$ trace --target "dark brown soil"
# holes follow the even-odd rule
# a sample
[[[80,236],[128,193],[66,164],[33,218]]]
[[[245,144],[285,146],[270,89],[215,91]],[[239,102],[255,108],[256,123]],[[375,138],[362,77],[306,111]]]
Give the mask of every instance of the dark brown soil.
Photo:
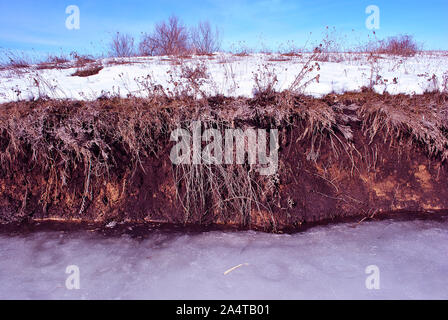
[[[343,221],[359,221],[400,215],[404,216],[433,217],[443,216],[448,210],[448,168],[446,162],[448,154],[448,98],[446,94],[427,94],[419,96],[399,96],[379,95],[366,91],[359,93],[333,94],[320,99],[283,93],[257,97],[253,99],[215,97],[200,101],[189,98],[175,100],[159,97],[144,99],[104,99],[92,102],[56,101],[19,102],[0,105],[0,220],[5,223],[30,224],[34,221],[52,220],[103,225],[112,221],[136,224],[219,227],[271,231],[300,230],[316,224]],[[171,163],[169,156],[174,143],[169,140],[171,130],[183,123],[194,120],[222,123],[227,127],[279,128],[280,143],[278,175],[265,177],[253,174],[248,166],[225,168],[237,176],[246,173],[251,176],[250,185],[255,186],[256,198],[248,206],[232,199],[225,186],[217,193],[212,191],[206,176],[201,183],[210,189],[187,191],[183,182],[175,179],[176,166]],[[203,199],[203,203],[194,203],[187,213],[180,198]],[[241,180],[229,179],[235,184]]]

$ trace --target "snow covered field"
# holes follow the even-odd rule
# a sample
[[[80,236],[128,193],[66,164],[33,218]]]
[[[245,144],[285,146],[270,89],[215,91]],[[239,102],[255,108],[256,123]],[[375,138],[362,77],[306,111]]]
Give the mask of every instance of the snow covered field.
[[[152,232],[144,239],[136,240],[127,235],[116,237],[106,237],[92,232],[41,232],[17,236],[0,235],[0,299],[22,298],[27,299],[130,299],[288,299],[305,298],[330,299],[339,298],[360,299],[423,298],[448,299],[448,226],[447,222],[425,221],[412,221],[404,222],[387,220],[380,222],[369,222],[356,225],[344,224],[314,228],[302,233],[291,235],[277,235],[252,232],[210,232],[198,234],[169,233],[158,231]],[[80,290],[70,290],[66,289],[66,267],[75,264],[79,269]],[[374,265],[379,273],[379,290],[366,288],[366,279],[372,274],[366,274],[366,267]]]
[[[99,61],[104,68],[98,74],[87,77],[71,76],[78,69],[74,68],[38,70],[37,66],[24,70],[0,70],[0,103],[24,99],[29,99],[45,96],[56,98],[70,98],[80,100],[91,100],[104,95],[118,95],[125,97],[129,94],[137,96],[146,96],[145,87],[149,82],[160,85],[164,88],[173,88],[175,82],[181,82],[179,60],[167,57],[148,57],[117,60],[105,59]],[[375,91],[380,92],[417,94],[444,88],[448,77],[448,56],[446,52],[419,53],[411,58],[383,55],[376,59],[369,59],[368,54],[336,54],[329,59],[337,62],[318,62],[319,66],[309,73],[304,81],[320,75],[319,82],[312,82],[304,92],[318,97],[331,92],[341,93],[347,91],[355,91],[373,82]],[[277,54],[255,54],[244,56],[220,53],[213,56],[186,58],[181,60],[181,64],[194,66],[201,61],[206,65],[209,77],[201,88],[211,95],[220,94],[228,96],[252,96],[255,84],[254,78],[257,73],[262,79],[270,71],[278,77],[276,89],[280,91],[288,88],[309,58],[309,54],[290,57]],[[116,64],[125,60],[127,64]]]

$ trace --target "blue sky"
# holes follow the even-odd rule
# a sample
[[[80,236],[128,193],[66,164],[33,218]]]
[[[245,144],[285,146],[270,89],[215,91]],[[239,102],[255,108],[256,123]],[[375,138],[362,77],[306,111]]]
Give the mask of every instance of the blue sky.
[[[320,0],[210,0],[201,1],[181,0],[130,0],[126,1],[102,0],[72,0],[68,1],[54,0],[18,0],[12,1],[0,0],[0,48],[32,52],[52,53],[78,51],[82,53],[98,54],[105,51],[112,33],[118,31],[132,34],[138,40],[142,32],[150,31],[155,23],[168,17],[172,14],[179,16],[187,25],[193,25],[202,20],[208,20],[219,28],[224,49],[230,49],[241,46],[241,42],[250,47],[265,47],[273,49],[292,41],[297,45],[316,42],[321,39],[326,26],[334,27],[339,37],[346,45],[357,44],[367,39],[367,34],[372,33],[364,25],[368,16],[365,12],[367,5],[377,5],[380,10],[380,29],[375,31],[379,38],[405,33],[411,34],[428,49],[448,49],[448,0],[407,1],[395,0],[344,0],[340,1]],[[65,21],[68,16],[64,11],[68,5],[77,5],[80,10],[80,30],[68,30],[65,26]]]

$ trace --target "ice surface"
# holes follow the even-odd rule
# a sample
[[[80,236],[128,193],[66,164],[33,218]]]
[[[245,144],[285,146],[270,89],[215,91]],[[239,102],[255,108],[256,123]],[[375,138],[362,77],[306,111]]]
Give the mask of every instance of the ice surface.
[[[384,221],[363,223],[359,225],[345,224],[313,228],[305,232],[291,235],[278,235],[253,232],[227,232],[217,231],[193,234],[154,231],[143,239],[132,238],[128,235],[109,237],[87,231],[77,232],[40,232],[16,236],[0,235],[0,299],[9,299],[235,299],[330,299],[339,298],[360,299],[423,298],[448,299],[448,223],[432,221]],[[66,268],[70,265],[78,265],[80,273],[80,290],[70,290],[66,289]],[[366,268],[369,264],[379,267],[380,290],[366,289]]]
[[[104,95],[125,97],[129,94],[144,97],[147,93],[144,88],[147,77],[152,77],[153,83],[167,89],[173,89],[173,81],[182,83],[183,81],[179,76],[179,67],[168,57],[138,57],[126,64],[110,64],[110,59],[104,59],[100,62],[106,67],[99,74],[88,77],[72,77],[77,68],[43,70],[31,69],[24,72],[0,71],[0,103],[11,101],[37,98],[42,95],[54,98],[68,98],[80,100],[92,100]],[[317,97],[333,92],[340,93],[359,90],[364,86],[369,86],[371,80],[378,80],[373,89],[379,92],[417,94],[444,88],[444,83],[448,76],[448,57],[446,52],[431,52],[418,54],[410,58],[383,55],[375,62],[365,54],[345,54],[341,62],[319,62],[320,69],[309,73],[304,82],[320,73],[320,81],[311,83],[304,92]],[[201,89],[211,95],[222,94],[228,96],[253,96],[255,84],[254,77],[258,73],[261,79],[266,78],[263,74],[267,70],[278,76],[276,90],[281,91],[289,87],[308,59],[310,54],[305,54],[301,57],[286,57],[274,54],[253,54],[242,57],[224,53],[219,53],[212,57],[197,57],[182,60],[185,64],[194,67],[200,60],[206,65],[210,78]]]

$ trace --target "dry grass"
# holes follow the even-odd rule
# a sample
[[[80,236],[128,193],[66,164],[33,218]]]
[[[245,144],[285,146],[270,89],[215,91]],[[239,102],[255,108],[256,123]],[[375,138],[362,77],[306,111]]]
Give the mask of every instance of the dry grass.
[[[184,222],[204,223],[212,217],[219,216],[222,221],[228,220],[230,216],[237,214],[239,218],[238,224],[245,226],[250,225],[252,212],[265,212],[272,214],[270,207],[263,200],[266,192],[262,186],[264,183],[260,180],[267,179],[257,175],[250,165],[222,164],[212,164],[204,163],[200,165],[190,164],[182,164],[173,167],[173,175],[176,186],[176,194],[184,213]],[[223,131],[232,126],[227,121],[208,119],[201,115],[203,129],[214,128]],[[183,127],[191,129],[192,122],[184,121]],[[275,222],[272,218],[272,225],[275,230]],[[265,221],[268,226],[270,221]],[[260,218],[265,219],[261,214]]]
[[[233,113],[228,110],[253,110],[252,105],[262,100],[232,99],[213,97],[201,101],[185,96],[172,99],[161,94],[142,99],[109,99],[86,102],[39,100],[32,102],[10,103],[2,106],[0,114],[0,161],[3,174],[13,175],[19,172],[25,176],[30,174],[29,167],[46,177],[47,185],[42,189],[41,202],[44,208],[68,188],[76,177],[81,176],[83,183],[77,183],[74,192],[83,198],[78,213],[84,212],[92,200],[95,188],[109,180],[130,176],[149,157],[157,156],[167,142],[170,132],[180,124],[187,128],[194,120],[200,120],[205,126],[222,129],[230,128],[239,112]],[[173,176],[180,206],[184,209],[185,222],[200,222],[217,215],[224,219],[238,211],[241,225],[249,224],[253,211],[265,213],[259,219],[267,219],[272,212],[266,199],[275,186],[270,177],[259,177],[250,165],[173,165]],[[270,102],[277,108],[263,107],[256,113],[269,121],[264,124],[269,128],[280,125],[289,117],[294,99],[275,94]],[[275,227],[275,220],[265,222]],[[255,115],[247,114],[248,120]],[[290,103],[289,107],[280,103]],[[215,109],[218,104],[223,109]]]
[[[70,55],[72,58],[73,63],[75,67],[80,68],[81,68],[87,65],[95,62],[97,60],[93,57],[88,55],[83,55],[76,52],[72,52]]]
[[[47,59],[37,64],[36,68],[37,70],[54,69],[64,69],[69,68],[71,67],[69,59],[63,55],[58,55],[60,56],[54,55],[49,55]]]
[[[448,142],[447,138],[448,126],[448,102],[446,94],[437,93],[433,94],[427,94],[420,97],[408,97],[404,95],[388,96],[388,103],[384,103],[377,95],[373,95],[373,99],[364,105],[360,112],[360,116],[363,120],[363,127],[371,142],[380,134],[383,138],[385,143],[389,142],[398,146],[403,145],[402,141],[410,141],[420,147],[424,148],[429,156],[434,158],[438,158],[444,161],[448,158]]]
[[[255,97],[269,97],[273,95],[277,91],[276,88],[278,81],[277,75],[274,70],[265,64],[266,65],[259,66],[258,70],[254,74],[254,78],[255,86],[253,92]]]
[[[310,55],[290,86],[289,90],[297,94],[302,94],[308,85],[315,81],[319,83],[320,75],[319,73],[310,79],[306,78],[315,71],[320,71],[320,66],[318,62],[315,62],[320,60],[321,52],[316,50],[312,55]]]
[[[70,58],[63,54],[55,55],[49,54],[47,58],[38,60],[30,57],[23,53],[18,53],[10,51],[2,51],[0,54],[0,70],[8,70],[15,73],[22,73],[31,70],[63,69],[67,69],[75,67],[79,69],[85,68],[88,65],[94,64],[97,60],[93,57],[88,55],[83,55],[73,52],[70,54]]]
[[[10,50],[0,50],[0,70],[8,70],[16,72],[20,72],[23,68],[24,69],[30,68],[34,61],[26,54],[22,52],[17,52]]]
[[[104,67],[99,63],[95,63],[77,69],[75,73],[72,74],[72,76],[84,77],[88,77],[90,76],[99,74],[99,73]]]
[[[442,85],[442,92],[447,93],[448,93],[448,71],[447,71],[443,74]]]
[[[95,189],[111,180],[123,186],[139,168],[144,171],[144,162],[164,156],[171,131],[180,126],[189,129],[194,121],[201,121],[203,128],[215,128],[219,130],[238,127],[244,129],[254,123],[260,128],[295,129],[294,142],[309,144],[306,159],[313,162],[320,161],[322,147],[331,148],[333,161],[348,161],[354,173],[364,155],[356,150],[349,118],[340,111],[348,105],[357,113],[356,123],[362,123],[362,130],[369,139],[381,144],[388,142],[398,148],[412,144],[425,151],[430,157],[444,161],[448,158],[448,98],[446,94],[436,93],[419,96],[385,96],[369,92],[345,94],[341,96],[331,95],[319,100],[289,91],[258,96],[252,99],[242,98],[209,97],[197,99],[191,96],[170,97],[150,87],[152,82],[148,80],[148,98],[116,98],[82,102],[42,99],[35,101],[3,104],[0,110],[0,172],[2,176],[26,176],[39,174],[45,177],[46,184],[40,187],[40,202],[44,209],[64,193],[72,193],[80,200],[78,210],[81,216],[93,200]],[[279,185],[278,176],[259,176],[252,165],[192,165],[172,165],[173,180],[179,206],[184,212],[183,222],[227,221],[237,213],[240,225],[248,225],[255,218],[276,229],[273,208],[278,204],[273,200]]]
[[[268,60],[266,61],[273,62],[284,62],[291,61],[291,57],[293,57],[294,56],[286,55],[282,55],[280,56],[276,56],[268,58]]]
[[[0,114],[0,134],[1,138],[0,159],[3,173],[12,174],[18,170],[27,175],[30,167],[40,171],[47,177],[48,184],[41,199],[44,206],[51,201],[51,197],[60,193],[76,175],[77,170],[81,169],[84,177],[83,194],[95,187],[95,182],[102,182],[118,172],[134,171],[139,163],[142,156],[149,156],[155,149],[164,128],[158,124],[165,113],[162,109],[158,114],[157,106],[147,107],[143,100],[117,100],[108,102],[101,100],[90,103],[84,103],[65,101],[38,100],[34,102],[13,103],[4,105]],[[110,102],[115,106],[111,111],[109,106]],[[125,159],[120,153],[126,154]],[[85,209],[81,206],[80,213]],[[112,173],[113,168],[118,171]]]

